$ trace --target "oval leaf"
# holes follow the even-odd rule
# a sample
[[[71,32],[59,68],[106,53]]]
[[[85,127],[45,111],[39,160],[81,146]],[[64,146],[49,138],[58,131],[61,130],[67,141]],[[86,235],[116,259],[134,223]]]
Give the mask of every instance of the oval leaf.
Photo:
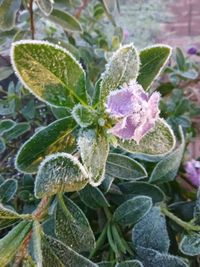
[[[54,1],[50,0],[36,0],[38,5],[40,9],[43,13],[43,14],[47,16],[50,15],[53,9],[53,5],[52,2]]]
[[[107,64],[105,72],[102,75],[101,79],[102,79],[100,87],[101,87],[101,100],[104,102],[106,98],[112,90],[115,90],[125,83],[129,83],[131,81],[129,80],[134,80],[137,78],[139,69],[139,57],[137,52],[133,44],[131,44],[123,46],[117,50]]]
[[[8,31],[12,29],[14,27],[15,23],[16,15],[19,9],[21,4],[21,0],[3,0],[1,4],[0,5],[0,29],[3,31]]]
[[[65,197],[59,196],[58,199],[58,203],[56,213],[56,229],[55,229],[57,237],[66,245],[78,252],[82,252],[89,251],[93,249],[95,245],[95,238],[88,221],[86,217],[80,208],[73,202],[69,199]]]
[[[81,199],[85,205],[92,209],[97,209],[101,207],[109,207],[109,204],[103,193],[96,187],[91,187],[93,186],[87,185],[83,190],[79,191],[79,194]]]
[[[156,122],[156,124],[152,131],[151,131],[145,135],[142,139],[138,145],[134,140],[128,141],[123,141],[120,139],[118,139],[118,145],[125,150],[131,153],[139,154],[146,154],[150,157],[160,156],[164,156],[172,151],[174,147],[176,142],[175,137],[170,127],[164,120],[160,119]]]
[[[135,246],[137,251],[137,247],[141,247],[154,249],[161,252],[168,252],[170,242],[166,226],[166,222],[165,218],[161,213],[159,208],[155,207],[151,210],[151,211],[138,222],[135,226],[132,233],[134,246]]]
[[[10,201],[15,194],[17,190],[18,185],[16,180],[14,179],[8,179],[4,181],[5,182],[0,185],[0,202],[6,202]]]
[[[119,184],[118,185],[124,197],[125,194],[131,198],[138,195],[142,195],[147,196],[152,198],[153,203],[156,203],[164,201],[165,197],[165,196],[162,190],[157,186],[150,184],[146,182],[128,182]]]
[[[141,220],[144,215],[148,213],[152,206],[152,202],[151,198],[144,196],[137,196],[125,202],[118,207],[115,211],[113,215],[113,219],[114,221],[123,225],[132,224],[134,224]]]
[[[200,234],[198,233],[192,233],[188,235],[186,235],[184,236],[179,245],[179,248],[183,254],[190,256],[195,256],[200,254]]]
[[[66,152],[70,153],[73,152],[76,146],[75,139],[70,133],[75,129],[75,122],[71,117],[67,117],[56,121],[52,123],[48,126],[37,132],[22,146],[17,155],[15,164],[17,169],[20,171],[28,173],[33,173],[37,171],[38,166],[45,157],[47,155],[51,153],[60,152]]]
[[[107,160],[106,165],[106,173],[116,178],[128,180],[135,180],[142,179],[146,177],[147,177],[147,173],[145,169],[141,164],[134,160],[129,157],[119,154],[114,153],[110,153]]]
[[[4,119],[6,120],[1,120],[0,123],[0,135],[1,135],[8,130],[10,130],[16,123],[13,121],[9,119]]]
[[[60,192],[69,192],[78,191],[82,189],[88,182],[88,175],[85,170],[81,163],[73,156],[69,154],[65,153],[57,153],[46,157],[39,167],[39,169],[36,177],[35,186],[35,195],[37,198],[41,198],[45,196],[53,195]]]
[[[46,235],[42,235],[42,242],[43,262],[43,267],[57,266],[61,267],[79,267],[77,266],[86,267],[98,267],[97,264],[96,264],[92,262],[88,259],[77,253],[69,247],[65,246],[62,242],[56,239]]]
[[[63,30],[71,32],[81,32],[83,31],[81,25],[77,19],[69,13],[65,11],[65,12],[62,11],[58,9],[53,9],[53,10],[48,18],[49,19],[54,22],[59,24],[63,29]]]
[[[30,130],[30,124],[25,122],[20,122],[22,123],[18,123],[12,127],[8,130],[4,132],[3,136],[5,139],[10,141],[11,140],[16,139],[25,133]]]
[[[90,180],[90,184],[94,186],[98,186],[103,180],[104,178],[106,162],[109,150],[109,144],[105,136],[103,135],[99,135],[95,132],[96,131],[91,129],[88,129],[81,131],[78,140],[78,144],[83,164],[87,170],[89,175]]]
[[[5,208],[1,203],[0,205],[0,229],[3,229],[9,226],[10,226],[15,223],[21,219],[23,219],[23,216],[22,216],[16,212],[12,210]]]
[[[148,90],[152,83],[158,76],[167,62],[171,54],[172,47],[165,45],[156,45],[154,46],[148,47],[141,51],[139,55],[141,63],[139,71],[139,74],[137,79],[138,83],[142,85],[144,89]]]
[[[180,166],[184,151],[185,147],[185,143],[184,136],[182,130],[181,131],[181,136],[182,142],[178,149],[177,149],[170,154],[158,163],[154,169],[149,180],[149,181],[154,183],[155,182],[162,183],[174,180],[174,177],[175,179],[177,173]]]
[[[11,61],[16,74],[24,86],[39,99],[49,105],[71,107],[78,102],[85,104],[87,101],[85,86],[85,73],[82,67],[70,53],[63,48],[45,41],[31,41],[28,40],[24,41],[19,41],[12,44],[11,53]]]

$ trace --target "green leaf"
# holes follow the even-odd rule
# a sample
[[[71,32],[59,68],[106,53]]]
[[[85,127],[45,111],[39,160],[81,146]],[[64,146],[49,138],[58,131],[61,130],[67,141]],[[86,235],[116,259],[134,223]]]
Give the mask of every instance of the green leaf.
[[[187,235],[184,235],[179,245],[179,248],[182,253],[189,256],[196,256],[200,254],[200,234],[198,233],[194,233],[194,232]]]
[[[89,174],[89,183],[94,186],[98,186],[102,181],[104,178],[106,162],[109,150],[109,145],[108,141],[104,135],[96,133],[96,131],[92,129],[87,129],[81,131],[78,138],[78,144],[82,161],[84,166],[88,172]]]
[[[24,41],[19,41],[12,44],[11,53],[11,61],[16,74],[24,86],[40,100],[50,105],[59,106],[71,107],[78,102],[82,103],[84,105],[87,101],[85,85],[85,73],[82,67],[70,53],[63,48],[45,41],[33,41],[28,40]]]
[[[94,248],[95,244],[95,238],[91,228],[88,221],[86,217],[80,208],[73,202],[68,198],[60,196],[58,198],[58,203],[56,211],[56,220],[55,218],[56,225],[56,229],[55,229],[58,239],[62,241],[66,245],[78,252],[83,252],[90,251]]]
[[[13,72],[12,68],[7,66],[2,66],[4,67],[0,67],[0,80],[3,80],[9,77]]]
[[[92,209],[97,209],[101,207],[108,207],[110,206],[107,200],[104,195],[97,187],[93,187],[89,185],[87,185],[83,190],[79,191],[79,194],[82,201],[85,205]]]
[[[113,220],[118,223],[123,225],[134,224],[141,220],[143,216],[144,216],[148,213],[152,206],[152,202],[151,198],[144,196],[136,196],[120,205],[115,211],[113,215]]]
[[[138,145],[134,140],[128,141],[123,141],[120,139],[118,139],[118,145],[125,150],[131,153],[136,154],[140,154],[142,155],[147,154],[149,158],[153,157],[162,156],[169,153],[173,150],[174,147],[176,142],[175,137],[170,127],[163,119],[159,119],[156,123],[154,129],[145,135],[142,139]]]
[[[10,115],[14,113],[15,109],[15,99],[6,99],[4,100],[0,100],[0,115],[4,116],[6,115]]]
[[[186,64],[185,59],[185,58],[181,49],[177,47],[176,50],[176,60],[178,67],[180,70],[184,70],[185,68],[185,62]]]
[[[32,222],[24,221],[22,221],[16,226],[4,237],[0,240],[0,266],[5,266],[11,261],[13,257],[17,252],[27,235],[30,231],[32,226]]]
[[[0,137],[0,154],[4,152],[6,148],[6,145],[4,139]]]
[[[61,119],[54,122],[49,125],[41,130],[36,132],[27,142],[23,144],[18,153],[16,159],[16,166],[20,171],[28,173],[33,173],[37,171],[38,166],[45,157],[50,154],[57,152],[66,152],[71,153],[75,150],[76,146],[75,139],[70,133],[75,129],[75,124],[74,120],[70,117],[65,118]]]
[[[79,267],[77,266],[84,267],[98,267],[97,265],[81,255],[77,253],[69,247],[65,246],[62,242],[55,239],[49,236],[43,234],[42,238],[42,242],[43,262],[43,267]]]
[[[141,84],[145,90],[149,89],[152,83],[158,76],[167,62],[171,54],[171,47],[164,45],[157,45],[149,47],[148,47],[141,51],[139,55],[141,63],[137,80],[139,84]]]
[[[127,260],[129,261],[125,261],[123,262],[117,263],[115,267],[143,267],[143,265],[140,261],[136,260]]]
[[[39,167],[35,182],[35,197],[40,198],[47,196],[53,195],[57,193],[64,192],[69,192],[78,191],[82,189],[88,182],[88,175],[86,171],[82,165],[77,159],[77,158],[69,154],[65,153],[56,153],[46,157],[42,162]]]
[[[157,207],[153,207],[149,213],[144,216],[135,226],[132,233],[132,237],[133,243],[137,250],[138,247],[150,248],[156,250],[160,252],[168,252],[169,247],[170,243],[169,237],[167,232],[166,223],[165,217],[161,214],[160,209]]]
[[[93,123],[95,119],[95,114],[94,110],[93,110],[88,107],[83,106],[80,104],[76,104],[78,105],[75,105],[72,111],[72,116],[79,126],[83,128],[87,127],[93,124]]]
[[[181,145],[174,151],[158,163],[154,169],[150,177],[149,181],[152,183],[156,182],[161,183],[163,183],[174,180],[174,179],[176,176],[181,163],[181,162],[185,148],[185,142],[183,133],[181,128]]]
[[[144,265],[144,266],[153,267],[157,266],[162,267],[187,267],[189,266],[186,261],[185,262],[182,258],[178,257],[165,253],[162,254],[155,250],[141,247],[139,247],[137,251],[137,253],[139,256],[139,257]]]
[[[53,5],[51,0],[36,0],[37,3],[40,9],[44,15],[49,16],[51,13],[53,9]]]
[[[11,128],[9,129],[5,132],[4,132],[3,136],[5,139],[10,141],[11,140],[16,139],[27,132],[28,131],[30,130],[30,124],[25,122],[20,122],[22,123],[18,123]]]
[[[147,177],[147,173],[145,169],[141,164],[129,157],[119,154],[114,153],[110,153],[107,160],[106,165],[106,173],[116,178],[128,180],[135,180],[142,179],[146,177]]]
[[[124,196],[125,194],[131,198],[138,195],[142,195],[147,196],[152,198],[153,203],[156,203],[161,202],[165,200],[165,196],[162,190],[157,186],[150,184],[146,182],[125,182],[127,183],[122,183],[118,184],[119,187]]]
[[[81,25],[77,19],[69,13],[65,11],[64,12],[58,9],[55,9],[55,7],[51,13],[51,15],[47,18],[54,22],[59,24],[63,29],[63,30],[71,32],[78,32],[82,33],[83,30]]]
[[[12,210],[10,210],[6,208],[1,204],[0,205],[0,229],[6,228],[6,227],[10,226],[18,221],[23,218],[21,215],[16,212]]]
[[[15,23],[16,16],[21,4],[21,0],[2,0],[0,6],[0,28],[2,31],[6,31],[10,30],[14,27]]]
[[[17,190],[18,185],[16,180],[14,179],[8,179],[4,181],[5,182],[0,185],[0,202],[6,202],[10,201],[15,194]]]
[[[128,83],[131,81],[129,80],[134,80],[137,78],[139,69],[139,57],[137,52],[132,43],[128,45],[123,46],[117,50],[107,64],[105,72],[102,75],[101,80],[102,78],[101,85],[101,101],[104,102],[106,98],[112,90],[116,90],[118,88],[124,84],[122,83]]]
[[[13,127],[15,124],[15,122],[14,121],[9,119],[4,119],[6,120],[1,120],[0,123],[0,135],[1,135],[6,131]]]

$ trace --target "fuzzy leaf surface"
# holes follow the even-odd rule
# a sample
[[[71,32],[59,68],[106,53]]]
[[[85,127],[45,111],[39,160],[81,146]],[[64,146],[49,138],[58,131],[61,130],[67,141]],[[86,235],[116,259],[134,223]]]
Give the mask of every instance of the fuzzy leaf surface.
[[[13,43],[11,51],[11,58],[13,67],[18,77],[24,86],[40,100],[50,105],[57,106],[71,107],[78,102],[87,103],[85,84],[85,73],[82,67],[68,51],[56,45],[43,41],[30,41],[21,41]]]
[[[56,153],[46,157],[39,167],[39,169],[36,177],[35,186],[35,197],[40,198],[47,196],[53,195],[57,193],[78,191],[82,189],[88,182],[88,175],[81,163],[73,156],[69,154],[65,153]]]

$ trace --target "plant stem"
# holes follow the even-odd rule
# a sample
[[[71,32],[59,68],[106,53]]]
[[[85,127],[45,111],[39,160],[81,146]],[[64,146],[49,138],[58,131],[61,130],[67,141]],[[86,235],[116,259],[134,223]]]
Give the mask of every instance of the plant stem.
[[[96,253],[103,244],[105,240],[107,231],[108,223],[104,226],[103,230],[100,235],[97,241],[96,242],[96,246],[91,252],[89,256],[89,259],[91,259]]]
[[[105,207],[103,208],[106,216],[109,221],[112,219],[112,215],[108,207]]]
[[[35,30],[34,19],[33,8],[33,4],[34,0],[30,0],[29,5],[30,22],[30,26],[31,34],[33,41],[35,38]]]
[[[169,211],[167,208],[162,207],[161,210],[162,213],[166,215],[166,216],[172,220],[177,224],[183,228],[187,231],[189,232],[192,231],[200,231],[200,226],[196,225],[192,225],[191,223],[188,223],[182,220]]]
[[[52,197],[46,196],[43,198],[42,199],[39,204],[35,211],[32,213],[34,214],[32,214],[35,219],[39,220],[43,217],[50,202],[51,198]]]

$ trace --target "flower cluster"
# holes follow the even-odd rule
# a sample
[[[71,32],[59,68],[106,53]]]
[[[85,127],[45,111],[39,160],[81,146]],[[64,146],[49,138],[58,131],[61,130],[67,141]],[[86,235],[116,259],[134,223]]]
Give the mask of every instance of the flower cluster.
[[[185,165],[185,167],[187,178],[195,187],[199,187],[200,185],[200,161],[197,161],[193,159],[192,160],[187,162]]]
[[[106,111],[110,117],[116,120],[115,126],[110,129],[109,128],[109,132],[118,137],[125,140],[135,140],[138,144],[142,138],[154,127],[155,123],[159,116],[160,112],[158,106],[159,106],[160,94],[157,92],[152,93],[150,96],[144,90],[141,85],[137,84],[135,81],[131,81],[128,85],[124,85],[121,89],[113,91],[108,95],[106,106]]]

